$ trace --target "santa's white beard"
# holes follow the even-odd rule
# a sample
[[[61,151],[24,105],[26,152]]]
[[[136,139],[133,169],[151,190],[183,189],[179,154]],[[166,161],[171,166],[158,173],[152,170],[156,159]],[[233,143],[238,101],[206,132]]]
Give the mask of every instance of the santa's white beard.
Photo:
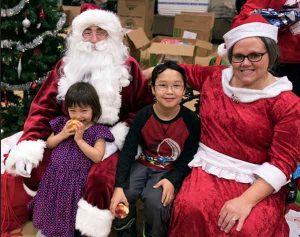
[[[129,74],[125,62],[128,57],[128,52],[126,47],[121,43],[115,43],[112,39],[108,38],[106,40],[99,42],[95,45],[89,42],[77,41],[76,40],[69,42],[69,48],[64,59],[63,74],[58,84],[58,99],[63,100],[68,89],[74,83],[81,81],[85,81],[91,83],[97,91],[102,109],[102,114],[98,122],[109,124],[115,123],[118,119],[119,110],[121,105],[121,98],[120,93],[121,89],[129,84]]]

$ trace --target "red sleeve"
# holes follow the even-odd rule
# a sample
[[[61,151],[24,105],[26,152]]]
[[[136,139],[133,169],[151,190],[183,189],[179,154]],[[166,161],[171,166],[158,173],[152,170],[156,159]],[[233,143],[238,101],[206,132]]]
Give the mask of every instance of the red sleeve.
[[[31,104],[29,113],[25,122],[23,130],[23,134],[19,141],[20,142],[24,140],[36,140],[41,139],[45,140],[51,133],[51,129],[49,121],[53,119],[62,113],[61,106],[58,102],[56,98],[57,94],[57,83],[59,76],[59,70],[62,64],[62,60],[57,63],[55,67],[49,74],[47,78],[44,82]]]
[[[120,121],[126,121],[128,125],[131,125],[133,119],[136,114],[140,109],[149,104],[153,103],[153,97],[150,86],[141,69],[137,61],[133,57],[129,57],[127,61],[128,66],[132,77],[129,86],[123,88],[122,93],[122,103],[120,115]]]
[[[219,78],[221,71],[226,67],[222,66],[203,66],[191,64],[182,64],[179,66],[183,67],[186,73],[188,83],[193,89],[199,91],[201,94],[202,87],[205,81],[211,78]]]
[[[291,174],[295,171],[300,158],[300,104],[299,99],[296,95],[292,95],[291,93],[285,95],[283,95],[283,99],[277,101],[273,111],[273,117],[275,121],[275,124],[272,142],[270,152],[270,156],[271,158],[270,163],[279,168],[286,176],[288,180]]]

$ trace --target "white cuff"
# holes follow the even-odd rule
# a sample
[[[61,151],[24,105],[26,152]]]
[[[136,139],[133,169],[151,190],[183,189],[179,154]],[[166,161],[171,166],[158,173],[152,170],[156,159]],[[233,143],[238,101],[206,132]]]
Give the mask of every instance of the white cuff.
[[[79,230],[83,235],[86,235],[92,237],[107,237],[109,234],[111,230],[112,220],[113,220],[113,216],[109,210],[99,209],[98,208],[93,206],[83,199],[81,199],[78,204],[78,208],[76,217],[76,221],[75,228]]]
[[[110,130],[113,135],[115,139],[114,143],[116,144],[119,150],[121,150],[123,146],[126,136],[129,130],[129,128],[126,124],[125,122],[119,122],[110,129]]]
[[[16,161],[22,159],[31,163],[32,163],[33,167],[37,167],[39,163],[43,159],[44,149],[46,148],[46,144],[45,141],[41,140],[33,141],[28,141],[24,140],[17,145],[12,148],[7,159],[6,160],[6,168],[7,172],[13,174],[17,174],[16,171]]]
[[[273,187],[275,191],[274,192],[274,193],[279,191],[281,187],[285,185],[287,182],[286,176],[285,175],[280,169],[275,166],[270,164],[271,163],[264,163],[255,169],[253,173],[263,179]]]

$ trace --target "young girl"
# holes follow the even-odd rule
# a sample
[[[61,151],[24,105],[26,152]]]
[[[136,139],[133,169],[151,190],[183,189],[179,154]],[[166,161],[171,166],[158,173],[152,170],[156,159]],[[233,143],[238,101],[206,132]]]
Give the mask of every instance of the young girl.
[[[114,140],[113,136],[107,127],[96,123],[101,114],[101,109],[98,96],[93,86],[84,82],[79,82],[72,85],[69,89],[65,97],[65,109],[69,116],[60,116],[50,122],[53,132],[47,140],[47,148],[54,149],[52,152],[50,163],[44,175],[36,195],[28,207],[33,210],[33,224],[39,231],[38,235],[74,237],[77,204],[82,195],[85,182],[88,172],[93,162],[97,163],[102,160],[105,150],[105,140],[110,142]]]
[[[146,236],[162,237],[166,236],[167,224],[169,217],[169,211],[170,205],[174,197],[175,192],[180,186],[184,178],[189,172],[188,164],[192,159],[197,150],[200,130],[199,125],[199,120],[196,114],[180,104],[185,92],[186,84],[186,78],[184,70],[174,62],[170,61],[156,66],[153,72],[151,82],[152,92],[156,99],[155,103],[139,111],[135,118],[127,136],[122,150],[120,159],[118,163],[114,193],[111,202],[111,212],[116,215],[116,204],[123,203],[130,208],[129,215],[126,219],[115,219],[115,227],[123,230],[119,232],[119,236],[136,236],[134,220],[135,216],[135,203],[140,197],[144,203],[144,215],[145,227],[144,231]],[[142,147],[142,153],[135,159],[139,143]]]

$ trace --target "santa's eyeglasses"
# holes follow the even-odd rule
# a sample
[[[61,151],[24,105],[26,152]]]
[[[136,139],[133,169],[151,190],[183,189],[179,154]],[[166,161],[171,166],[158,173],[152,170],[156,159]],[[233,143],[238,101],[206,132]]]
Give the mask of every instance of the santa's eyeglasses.
[[[91,29],[85,29],[82,34],[83,38],[85,39],[89,39],[93,37],[93,35],[96,35],[97,39],[103,39],[107,37],[108,35],[107,31],[104,30],[99,28],[95,31],[94,31]]]

